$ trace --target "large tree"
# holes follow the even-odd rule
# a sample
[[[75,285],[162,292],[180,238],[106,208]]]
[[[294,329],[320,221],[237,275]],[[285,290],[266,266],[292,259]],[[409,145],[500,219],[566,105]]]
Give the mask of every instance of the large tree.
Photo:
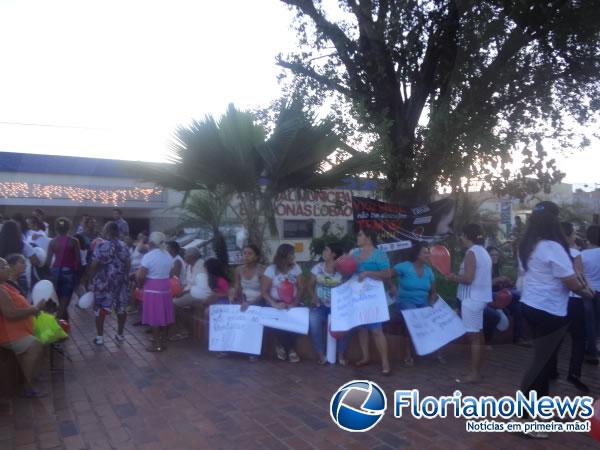
[[[600,106],[597,94],[600,90],[600,4],[595,0],[281,0],[297,12],[296,23],[300,46],[296,53],[278,57],[278,64],[292,72],[306,89],[323,99],[323,92],[332,93],[350,105],[350,113],[362,130],[376,135],[374,150],[381,152],[392,198],[401,195],[416,202],[426,200],[439,185],[459,186],[465,178],[486,182],[500,192],[521,194],[510,190],[515,178],[528,190],[546,186],[560,179],[561,175],[540,144],[546,139],[570,147],[587,144],[578,127],[588,125]],[[525,151],[518,173],[510,170],[515,148]],[[542,182],[534,186],[527,182],[533,175]]]

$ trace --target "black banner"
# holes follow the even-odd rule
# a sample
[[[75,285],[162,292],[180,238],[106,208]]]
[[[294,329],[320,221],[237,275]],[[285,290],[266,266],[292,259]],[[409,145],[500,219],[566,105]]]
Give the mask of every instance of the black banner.
[[[378,247],[386,251],[402,250],[411,246],[410,241],[422,241],[430,243],[439,242],[454,232],[452,226],[455,210],[455,204],[453,200],[448,198],[433,202],[424,206],[413,208],[379,201],[367,198],[352,196],[354,225],[355,229],[368,228],[377,230],[379,241]]]

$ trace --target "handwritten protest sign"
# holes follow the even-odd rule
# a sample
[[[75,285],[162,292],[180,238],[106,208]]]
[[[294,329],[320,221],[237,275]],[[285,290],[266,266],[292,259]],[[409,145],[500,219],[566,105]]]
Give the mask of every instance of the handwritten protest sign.
[[[403,310],[402,313],[416,351],[418,355],[425,355],[435,351],[452,341],[465,334],[465,329],[460,318],[446,303],[440,296],[433,306],[408,310]]]
[[[295,307],[287,310],[283,310],[267,307],[262,307],[258,313],[259,322],[264,326],[306,335],[308,334],[309,324],[309,309],[305,307]]]
[[[389,314],[386,293],[382,282],[377,280],[366,278],[363,282],[359,282],[357,278],[353,278],[345,283],[332,289],[331,306],[331,329],[334,331],[347,331],[357,326],[361,325],[389,321]]]
[[[209,311],[209,351],[232,351],[251,354],[260,355],[262,345],[263,327],[259,320],[259,313],[263,308],[250,306],[247,311],[241,313],[239,305],[211,305]]]

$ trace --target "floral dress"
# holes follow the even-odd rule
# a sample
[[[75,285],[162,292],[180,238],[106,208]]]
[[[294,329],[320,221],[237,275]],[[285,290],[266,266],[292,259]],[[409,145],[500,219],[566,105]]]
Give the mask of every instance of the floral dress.
[[[92,262],[98,261],[98,268],[92,282],[92,289],[94,293],[95,307],[95,313],[98,314],[103,310],[110,313],[114,307],[116,314],[121,314],[125,312],[128,302],[128,265],[130,258],[129,250],[124,242],[116,240],[104,240],[95,247],[92,257]]]

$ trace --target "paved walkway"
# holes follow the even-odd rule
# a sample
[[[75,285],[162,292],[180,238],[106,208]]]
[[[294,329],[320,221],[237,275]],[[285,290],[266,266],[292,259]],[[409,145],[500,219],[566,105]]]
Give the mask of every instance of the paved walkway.
[[[52,373],[42,387],[51,394],[47,398],[36,400],[17,399],[0,404],[0,450],[68,449],[281,449],[365,449],[515,449],[599,448],[600,444],[584,434],[555,434],[547,441],[536,441],[515,435],[492,433],[474,434],[465,432],[465,421],[458,419],[435,420],[395,419],[389,414],[369,433],[348,433],[340,430],[330,421],[328,408],[331,396],[340,385],[354,378],[375,380],[390,396],[394,389],[418,388],[426,394],[451,395],[457,386],[455,381],[466,361],[465,347],[455,346],[448,351],[448,364],[442,367],[433,359],[418,359],[414,368],[402,368],[396,361],[394,376],[383,378],[375,366],[361,369],[317,366],[312,360],[295,365],[270,360],[253,363],[242,357],[218,359],[194,341],[172,343],[166,353],[157,354],[145,352],[147,336],[141,328],[128,327],[127,342],[118,345],[109,337],[105,347],[93,346],[93,316],[91,312],[74,310],[72,339],[65,345],[74,363],[64,362],[65,370]],[[499,345],[487,353],[486,380],[482,385],[462,388],[464,394],[513,395],[528,360],[528,349],[507,345]],[[594,395],[600,393],[599,368],[585,366],[585,380],[592,386]],[[574,390],[562,380],[553,385],[554,394],[575,394]],[[107,320],[108,336],[114,335],[114,320]],[[562,375],[566,373],[566,355],[562,354],[560,368]]]

